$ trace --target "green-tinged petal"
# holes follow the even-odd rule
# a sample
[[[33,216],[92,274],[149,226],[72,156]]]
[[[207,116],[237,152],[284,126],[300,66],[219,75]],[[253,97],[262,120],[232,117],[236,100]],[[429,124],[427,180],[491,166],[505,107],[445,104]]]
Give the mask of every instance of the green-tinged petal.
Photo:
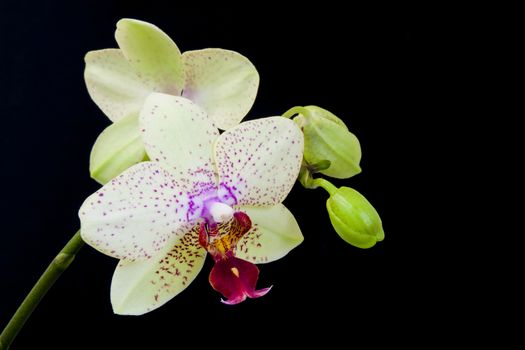
[[[212,146],[219,134],[212,121],[201,108],[186,98],[157,93],[153,93],[147,99],[140,115],[140,120],[145,147],[150,159],[168,165],[174,169],[173,174],[182,181],[187,181],[191,188],[198,182],[201,188],[215,186],[216,180],[212,160]]]
[[[241,123],[237,126],[224,132],[218,139],[215,146],[215,158],[218,169],[220,182],[219,195],[222,201],[227,200],[229,196],[234,196],[236,204],[252,206],[272,206],[283,201],[291,189],[298,176],[303,156],[303,136],[300,130],[293,121],[282,117],[268,117]]]
[[[123,53],[130,65],[134,67],[141,78],[150,84],[157,86],[159,91],[175,95],[179,95],[184,87],[184,67],[181,54],[178,48],[171,38],[157,27],[149,23],[132,19],[123,19],[118,22],[115,37]]]
[[[85,60],[86,65],[84,75],[87,88],[90,95],[93,100],[103,112],[107,115],[109,119],[115,122],[129,115],[137,115],[141,108],[144,100],[154,88],[154,84],[145,80],[137,75],[135,70],[126,60],[120,50],[116,49],[105,49],[107,50],[92,51],[87,53]]]
[[[157,162],[142,162],[128,169],[85,200],[79,211],[79,215],[81,222],[81,235],[84,241],[103,253],[124,260],[149,259],[164,248],[165,244],[175,235],[181,235],[180,229],[187,221],[187,215],[189,208],[189,199],[182,191],[182,187],[175,178]]]
[[[198,233],[192,230],[181,237],[177,237],[171,240],[162,251],[150,259],[146,260],[133,262],[121,261],[118,265],[113,276],[111,288],[111,302],[115,313],[123,315],[140,315],[156,309],[170,300],[182,291],[191,283],[201,270],[205,260],[206,251],[198,245]]]
[[[92,178],[102,184],[106,183],[133,165],[142,161],[147,158],[139,128],[138,115],[131,115],[120,120],[106,128],[99,136],[96,141],[91,152],[90,161],[90,173]]]
[[[187,51],[182,55],[186,73],[186,82],[183,95],[204,108],[220,129],[228,129],[238,124],[251,108],[256,97],[259,83],[259,75],[253,64],[245,57],[236,52],[220,49],[206,49],[194,51]]]
[[[282,203],[271,207],[240,207],[239,210],[245,212],[250,218],[252,222],[252,229],[247,233],[243,237],[237,244],[236,256],[240,258],[257,264],[271,262],[279,259],[283,257],[300,244],[304,239],[298,224],[293,215]]]

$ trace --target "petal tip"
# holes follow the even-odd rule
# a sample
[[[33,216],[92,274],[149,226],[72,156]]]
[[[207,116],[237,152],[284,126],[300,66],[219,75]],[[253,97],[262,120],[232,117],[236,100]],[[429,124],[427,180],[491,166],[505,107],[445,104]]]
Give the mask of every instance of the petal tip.
[[[124,316],[139,316],[144,314],[150,311],[151,310],[128,310],[124,307],[121,305],[116,305],[116,303],[112,300],[111,302],[112,306],[112,310],[114,314]]]
[[[238,298],[225,300],[221,298],[221,303],[225,304],[226,305],[234,305],[238,304],[242,302],[246,299],[246,298],[245,294],[242,298]]]
[[[118,20],[116,24],[116,28],[118,29],[122,28],[122,27],[130,24],[133,25],[133,24],[142,25],[154,26],[153,24],[143,21],[135,19],[129,18],[123,18],[119,20]]]
[[[251,293],[250,298],[258,298],[263,296],[267,294],[273,287],[273,284],[272,286],[265,288],[257,290]]]

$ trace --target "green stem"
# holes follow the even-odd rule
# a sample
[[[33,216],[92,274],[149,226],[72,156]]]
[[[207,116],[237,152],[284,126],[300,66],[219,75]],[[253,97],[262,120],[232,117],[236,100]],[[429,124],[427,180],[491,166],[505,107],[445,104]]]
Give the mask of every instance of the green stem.
[[[16,336],[39,303],[56,281],[72,262],[78,252],[83,247],[84,243],[80,235],[80,229],[64,247],[53,260],[39,279],[17,310],[3,331],[0,335],[0,350],[7,350]]]
[[[286,118],[290,118],[296,114],[301,114],[305,115],[309,114],[308,110],[303,107],[299,106],[295,106],[297,107],[293,107],[284,113],[282,116]]]
[[[322,178],[315,178],[317,179],[313,179],[311,183],[313,188],[321,187],[327,191],[330,195],[331,197],[337,190],[337,189],[333,184],[326,180]]]

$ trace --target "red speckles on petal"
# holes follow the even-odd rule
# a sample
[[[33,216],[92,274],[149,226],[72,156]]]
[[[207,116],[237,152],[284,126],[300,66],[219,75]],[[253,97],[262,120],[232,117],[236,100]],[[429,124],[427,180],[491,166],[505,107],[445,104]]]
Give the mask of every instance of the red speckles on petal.
[[[186,196],[177,196],[179,185],[169,172],[156,163],[150,162],[144,162],[131,167],[91,196],[86,199],[79,212],[81,223],[81,233],[84,240],[95,248],[108,255],[124,260],[149,259],[164,247],[168,239],[178,232],[178,228],[187,220],[188,203],[190,199]],[[185,210],[176,211],[166,205],[175,202],[175,196]]]
[[[290,191],[298,175],[302,158],[303,146],[303,135],[293,121],[280,117],[271,117],[245,122],[223,133],[219,138],[216,145],[215,154],[220,180],[219,197],[234,195],[237,200],[235,204],[262,206],[274,205],[281,202]]]
[[[206,253],[200,246],[198,240],[198,226],[194,226],[190,233],[188,233],[182,237],[174,247],[160,260],[158,269],[156,272],[161,280],[164,279],[168,279],[169,276],[173,277],[177,277],[182,285],[186,285],[189,280],[188,274],[191,273],[197,258],[203,258]]]
[[[254,224],[252,228],[242,238],[238,243],[237,250],[242,253],[242,256],[245,257],[250,256],[251,249],[257,248],[256,251],[260,250],[260,248],[263,248],[263,244],[261,242],[261,234],[258,225]],[[270,261],[266,255],[262,255],[258,253],[258,256],[257,256],[247,260],[252,260],[258,263],[265,263]]]
[[[121,262],[114,275],[112,285],[111,297],[114,310],[120,314],[141,314],[158,308],[182,291],[191,283],[201,270],[205,260],[206,251],[198,245],[198,225],[186,231],[182,238],[170,240],[165,249],[152,259],[145,261]]]

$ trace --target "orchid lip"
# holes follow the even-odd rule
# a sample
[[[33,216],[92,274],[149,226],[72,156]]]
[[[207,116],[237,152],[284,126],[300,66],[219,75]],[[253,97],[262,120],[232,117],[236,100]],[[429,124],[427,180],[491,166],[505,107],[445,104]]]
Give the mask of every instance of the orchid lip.
[[[258,298],[264,296],[271,290],[272,286],[257,290],[256,286],[259,274],[259,270],[255,264],[246,261],[233,256],[230,256],[216,261],[209,276],[209,281],[213,288],[222,294],[227,299],[221,299],[222,304],[233,305],[243,302],[247,298]]]
[[[251,220],[247,214],[238,210],[233,215],[232,219],[225,223],[220,223],[211,227],[204,223],[201,223],[199,234],[199,244],[209,252],[216,263],[210,272],[209,281],[213,288],[222,294],[226,299],[221,299],[222,303],[231,305],[240,303],[247,298],[257,298],[263,296],[269,291],[271,287],[258,290],[255,289],[259,274],[259,269],[253,263],[237,258],[235,255],[236,246],[239,240],[251,229],[252,225]],[[221,202],[214,202],[212,211],[217,210],[228,210],[232,208]]]

